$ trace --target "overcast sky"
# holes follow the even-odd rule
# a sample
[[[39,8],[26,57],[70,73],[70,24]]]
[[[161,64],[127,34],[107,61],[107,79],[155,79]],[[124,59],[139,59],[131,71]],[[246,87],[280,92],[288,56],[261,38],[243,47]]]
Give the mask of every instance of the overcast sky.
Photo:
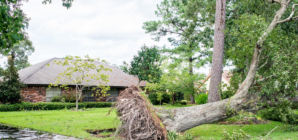
[[[69,55],[81,56],[88,55],[93,58],[98,58],[106,60],[112,64],[121,65],[123,61],[130,62],[142,45],[145,44],[149,46],[154,45],[162,46],[164,45],[168,46],[170,45],[165,38],[158,42],[153,41],[148,33],[147,35],[142,28],[144,22],[158,19],[155,14],[156,6],[163,0],[113,0],[109,1],[105,0],[75,0],[71,8],[67,10],[66,8],[62,6],[62,0],[53,0],[52,4],[45,5],[41,3],[41,0],[29,0],[29,2],[24,2],[23,9],[27,16],[31,18],[27,32],[35,48],[35,52],[29,57],[29,61],[32,65],[54,57],[60,58]],[[209,68],[205,68],[199,71],[206,73]]]

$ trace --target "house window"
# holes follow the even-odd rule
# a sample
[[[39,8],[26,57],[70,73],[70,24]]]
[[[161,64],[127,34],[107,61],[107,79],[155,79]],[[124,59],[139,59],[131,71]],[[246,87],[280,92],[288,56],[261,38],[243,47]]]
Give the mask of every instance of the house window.
[[[116,102],[117,98],[119,94],[118,89],[116,88],[112,88],[106,93],[110,95],[107,96],[107,100],[105,101],[110,102]]]
[[[51,88],[46,90],[46,102],[51,102],[52,98],[57,95],[61,95],[62,91],[60,87],[51,87]]]
[[[94,102],[94,100],[93,91],[91,90],[83,90],[83,102]]]

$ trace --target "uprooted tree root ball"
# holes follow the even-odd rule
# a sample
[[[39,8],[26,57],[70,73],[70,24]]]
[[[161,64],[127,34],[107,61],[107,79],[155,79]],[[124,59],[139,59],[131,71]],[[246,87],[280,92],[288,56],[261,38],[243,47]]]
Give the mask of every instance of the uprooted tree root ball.
[[[152,139],[155,140],[167,140],[167,131],[163,125],[162,121],[159,118],[155,112],[155,110],[151,103],[147,99],[141,92],[140,88],[136,86],[130,86],[130,87],[121,92],[118,98],[115,106],[117,113],[122,124],[118,129],[118,136],[123,137],[127,139],[148,140]]]

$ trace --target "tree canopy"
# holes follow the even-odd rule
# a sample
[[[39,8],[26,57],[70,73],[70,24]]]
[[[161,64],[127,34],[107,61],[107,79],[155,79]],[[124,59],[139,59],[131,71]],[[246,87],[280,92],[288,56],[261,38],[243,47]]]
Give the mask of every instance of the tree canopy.
[[[162,72],[160,68],[161,62],[161,56],[159,50],[157,46],[148,47],[144,45],[145,46],[142,46],[140,51],[138,51],[138,54],[133,57],[133,59],[130,64],[129,67],[127,67],[128,65],[125,61],[123,66],[121,66],[122,70],[126,71],[130,74],[132,75],[136,75],[139,79],[139,83],[140,82],[143,80],[152,83],[158,83],[162,74]]]

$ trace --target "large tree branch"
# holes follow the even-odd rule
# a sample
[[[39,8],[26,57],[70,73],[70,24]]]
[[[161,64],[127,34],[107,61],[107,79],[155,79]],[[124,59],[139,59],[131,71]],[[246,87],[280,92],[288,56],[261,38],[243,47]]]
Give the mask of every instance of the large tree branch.
[[[298,6],[298,4],[294,4],[293,6],[292,4],[292,11],[289,17],[283,20],[276,22],[279,24],[284,22],[288,22],[294,19],[298,18],[298,15],[297,17],[293,17],[293,16],[295,12],[295,7]]]
[[[266,62],[257,69],[258,70],[262,68],[268,63],[268,59],[267,58]]]
[[[228,111],[229,110],[235,112],[241,109],[247,108],[248,109],[253,108],[248,104],[248,101],[257,101],[258,99],[256,95],[249,94],[248,92],[251,86],[254,82],[256,73],[258,68],[259,60],[263,47],[264,42],[267,37],[278,24],[278,22],[287,9],[288,5],[282,2],[280,9],[277,11],[275,16],[271,23],[257,42],[254,51],[249,71],[244,81],[240,86],[237,92],[234,96],[229,99],[219,101],[202,105],[183,108],[174,109],[170,114],[168,113],[164,114],[160,117],[165,125],[167,130],[179,132],[187,130],[196,126],[227,118],[234,114]]]

